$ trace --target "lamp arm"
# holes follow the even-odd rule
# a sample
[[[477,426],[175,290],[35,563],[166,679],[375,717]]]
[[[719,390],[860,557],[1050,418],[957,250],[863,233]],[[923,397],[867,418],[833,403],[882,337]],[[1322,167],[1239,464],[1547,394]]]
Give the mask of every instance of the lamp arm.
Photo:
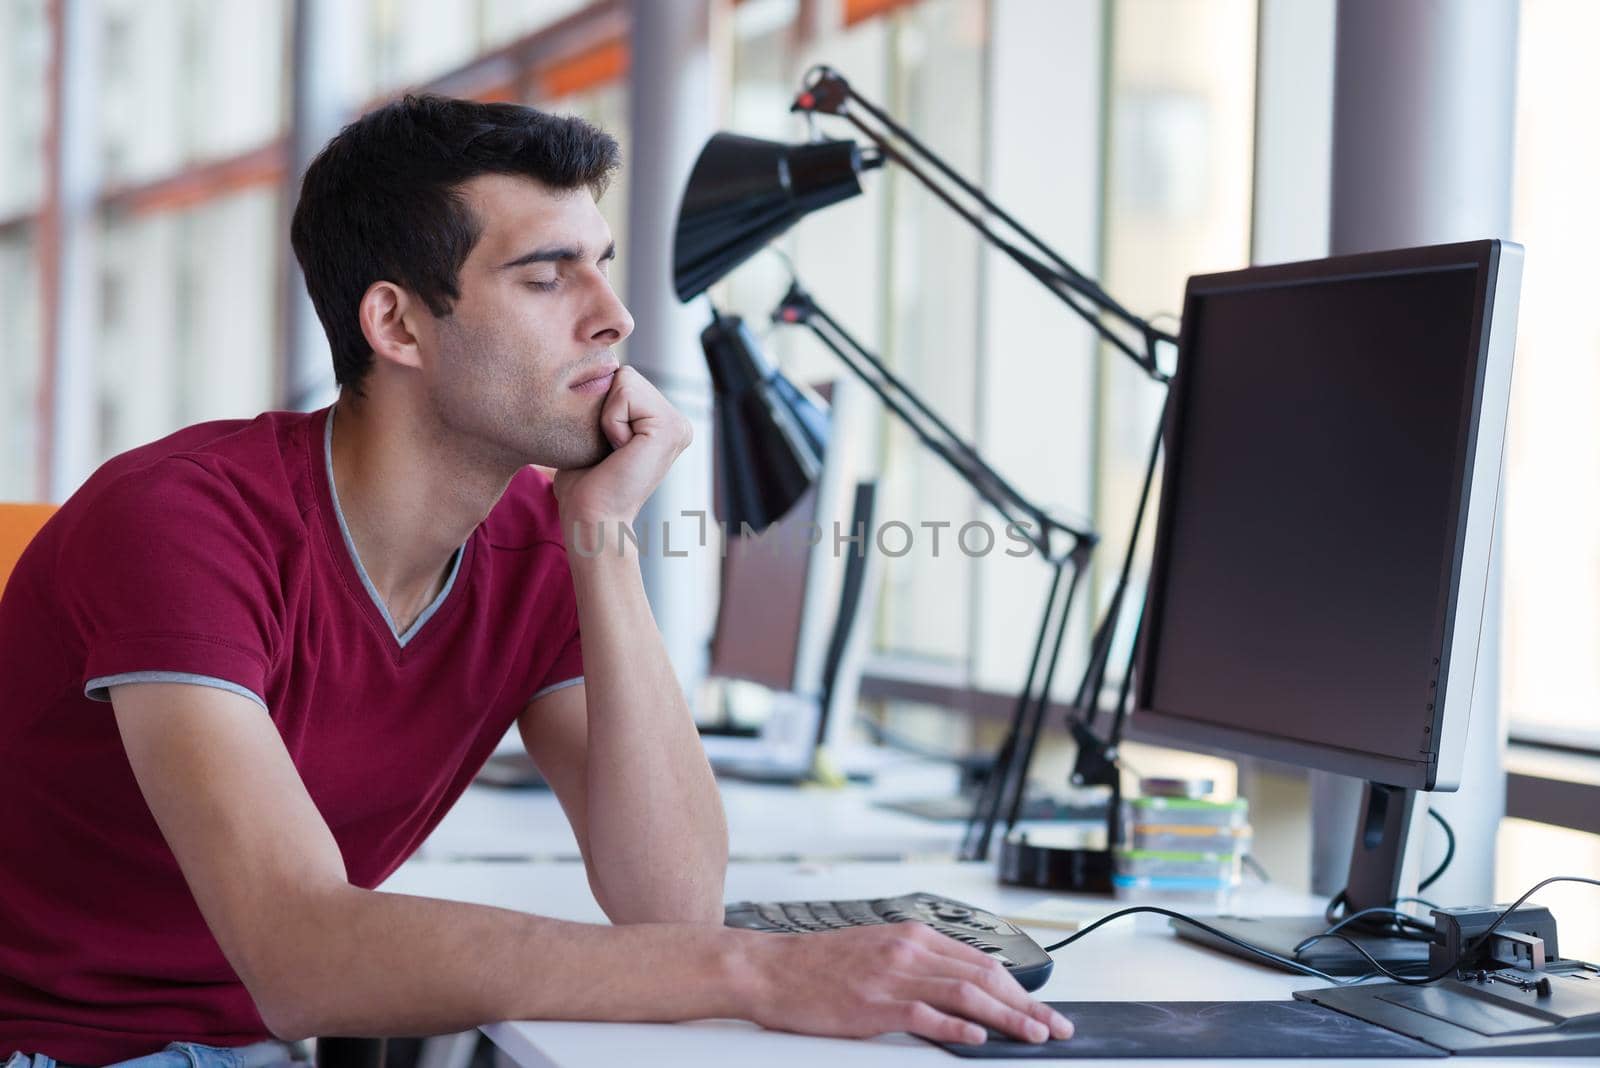
[[[1096,725],[1100,712],[1100,697],[1110,656],[1111,647],[1131,582],[1133,562],[1145,520],[1164,439],[1167,416],[1172,399],[1169,392],[1164,401],[1149,454],[1132,526],[1128,539],[1117,582],[1107,603],[1106,610],[1092,638],[1089,662],[1074,702],[1090,728]],[[1124,692],[1114,707],[1112,742],[1113,747],[1122,732]]]
[[[1055,517],[1025,497],[877,357],[826,312],[795,282],[773,315],[775,322],[806,325],[846,366],[876,394],[881,402],[975,491],[1014,524],[1020,511],[1039,527],[1038,532],[1026,528],[1024,538],[1053,563],[1059,563],[1080,546],[1091,548],[1098,543],[1098,535],[1086,525],[1073,525]],[[1073,545],[1064,553],[1052,551],[1052,534],[1068,535]]]
[[[1106,823],[1107,848],[1114,849],[1121,843],[1119,747],[1129,712],[1134,656],[1130,657],[1113,710],[1110,730],[1104,739],[1094,731],[1110,648],[1131,581],[1132,562],[1143,526],[1164,439],[1167,412],[1171,402],[1167,395],[1149,457],[1132,529],[1116,587],[1091,642],[1091,653],[1067,724],[1077,749],[1069,778],[1077,785],[1106,785],[1111,791]],[[969,823],[961,859],[985,859],[992,832],[1002,810],[1008,834],[1019,818],[1027,777],[1037,743],[1063,634],[1056,630],[1046,680],[1034,704],[1025,710],[1020,703],[994,772],[999,784],[994,792],[986,791]],[[1027,692],[1032,694],[1033,672],[1031,668]],[[1140,635],[1136,630],[1133,647],[1136,655]],[[1034,666],[1038,665],[1040,649],[1036,648]]]
[[[983,236],[993,246],[1015,262],[1066,304],[1107,342],[1134,361],[1152,378],[1165,379],[1156,362],[1153,344],[1161,338],[1149,334],[1154,329],[1123,310],[1092,282],[1087,284],[1077,272],[1068,275],[1054,269],[995,232],[977,213],[964,206],[930,178],[915,162],[885,141],[878,141],[882,153],[910,172],[941,201]],[[1142,335],[1143,349],[1136,348],[1103,321],[1101,312],[1109,314],[1133,326]],[[847,115],[848,120],[871,139],[882,136],[867,127],[854,115]],[[1095,307],[1087,307],[1081,302],[1086,299]]]
[[[944,161],[941,157],[883,110],[860,94],[833,69],[819,66],[808,75],[807,85],[790,110],[811,114],[819,112],[845,117],[878,148],[881,154],[908,170],[917,180],[1000,251],[1024,268],[1089,324],[1106,341],[1134,361],[1153,379],[1164,383],[1170,376],[1160,370],[1155,350],[1160,343],[1176,344],[1177,338],[1130,311]],[[1046,263],[999,235],[978,212],[958,202],[954,196],[890,139],[898,140],[981,206],[983,212],[1004,223],[1050,262]],[[1102,316],[1111,316],[1139,336],[1138,348],[1103,322]],[[869,114],[888,134],[863,121],[850,104]],[[1093,305],[1092,309],[1080,302],[1080,298]]]

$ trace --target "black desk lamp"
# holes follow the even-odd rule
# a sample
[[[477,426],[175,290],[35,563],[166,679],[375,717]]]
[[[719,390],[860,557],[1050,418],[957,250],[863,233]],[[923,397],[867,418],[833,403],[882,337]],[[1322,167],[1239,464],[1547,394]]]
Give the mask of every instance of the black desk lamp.
[[[829,433],[829,417],[810,393],[794,385],[767,359],[739,317],[716,315],[701,337],[716,400],[715,408],[716,442],[719,463],[718,518],[736,533],[748,528],[758,533],[783,516],[818,478]]]
[[[868,155],[850,141],[819,141],[790,146],[719,132],[704,147],[682,199],[674,251],[674,284],[681,301],[692,299],[786,230],[805,213],[860,193],[859,172],[893,159],[1091,325],[1107,342],[1136,362],[1153,381],[1167,383],[1156,357],[1158,345],[1177,341],[1127,310],[999,207],[829,68],[811,70],[791,110],[845,116],[873,143],[877,153]],[[1010,522],[1017,523],[1053,570],[1024,689],[1018,695],[1007,735],[966,830],[960,854],[963,860],[986,860],[995,825],[1004,813],[1008,832],[1019,815],[1028,768],[1044,718],[1071,608],[1097,537],[1090,528],[1058,520],[1025,498],[877,358],[816,304],[796,281],[773,314],[775,321],[805,325],[952,469]],[[1094,733],[1107,665],[1162,442],[1158,429],[1118,586],[1092,639],[1090,658],[1076,696],[1070,726],[1079,748],[1072,781],[1111,789],[1107,850],[1045,850],[1006,835],[1000,873],[1005,881],[1067,889],[1110,891],[1111,849],[1120,839],[1120,777],[1115,758],[1129,692],[1126,675],[1108,741]],[[757,470],[765,463],[737,454],[756,441],[788,448],[785,435],[724,435],[716,443],[726,487],[729,472]],[[719,413],[741,403],[722,386],[716,367],[728,362],[726,316],[715,317],[703,336]],[[747,333],[736,328],[751,367],[767,367]],[[924,161],[954,189],[936,181],[912,156]],[[1005,225],[1018,241],[1000,234],[989,220]],[[778,466],[793,470],[804,464],[782,459]]]

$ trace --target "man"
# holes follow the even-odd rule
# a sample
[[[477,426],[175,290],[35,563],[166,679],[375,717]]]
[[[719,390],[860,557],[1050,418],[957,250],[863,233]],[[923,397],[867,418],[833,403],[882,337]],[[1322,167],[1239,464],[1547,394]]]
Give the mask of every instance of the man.
[[[265,1065],[289,1055],[278,1040],[322,1034],[434,1034],[514,1018],[638,1020],[743,1017],[777,1028],[843,1036],[907,1030],[942,1039],[981,1039],[980,1022],[1035,1040],[1070,1028],[978,952],[914,924],[787,938],[721,927],[727,833],[717,791],[648,608],[634,552],[566,553],[563,539],[631,520],[691,438],[687,422],[611,351],[633,328],[607,277],[615,248],[595,202],[618,163],[616,142],[584,123],[518,107],[412,96],[366,115],[335,138],[306,172],[291,240],[331,346],[341,396],[332,409],[194,426],[109,461],[61,508],[20,561],[0,608],[0,739],[7,813],[0,825],[0,1047],[84,1066],[150,1055],[171,1043],[200,1063]],[[615,926],[597,926],[373,890],[421,843],[513,722],[573,824],[595,896]]]

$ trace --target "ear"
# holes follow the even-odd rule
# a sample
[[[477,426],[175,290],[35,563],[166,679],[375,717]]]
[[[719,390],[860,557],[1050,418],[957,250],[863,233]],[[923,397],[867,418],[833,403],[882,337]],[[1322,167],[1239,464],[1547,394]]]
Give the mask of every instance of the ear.
[[[429,324],[422,322],[428,310],[415,296],[402,287],[388,281],[380,281],[372,284],[364,294],[358,309],[359,320],[365,338],[372,350],[375,358],[410,368],[421,368],[422,358],[419,341]]]

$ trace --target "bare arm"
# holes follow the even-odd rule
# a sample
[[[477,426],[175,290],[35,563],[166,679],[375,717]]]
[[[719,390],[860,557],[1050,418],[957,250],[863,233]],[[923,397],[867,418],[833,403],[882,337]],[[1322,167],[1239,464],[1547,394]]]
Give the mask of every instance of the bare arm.
[[[671,1020],[731,1016],[815,1034],[862,1035],[909,1029],[935,1037],[961,1037],[970,1026],[953,1013],[1016,1030],[1048,1014],[977,951],[913,924],[795,937],[766,935],[703,924],[641,924],[616,928],[559,921],[501,909],[365,890],[349,885],[337,843],[311,800],[271,720],[248,699],[210,687],[149,683],[112,687],[112,704],[132,770],[208,925],[272,1031],[284,1038],[343,1033],[389,1035],[443,1033],[502,1019]]]
[[[426,1034],[461,1029],[502,1018],[681,1019],[738,1012],[731,981],[735,944],[720,931],[679,924],[627,929],[564,922],[501,909],[359,889],[349,884],[338,846],[307,793],[270,719],[252,702],[221,690],[177,684],[131,684],[112,688],[112,702],[135,775],[209,925],[273,1032],[290,1037],[319,1033]]]
[[[526,747],[557,794],[580,842],[594,894],[613,922],[722,922],[722,892],[728,852],[726,824],[719,794],[688,709],[650,613],[636,558],[609,550],[598,559],[571,558],[584,643],[586,684],[557,691],[530,705],[518,723]]]
[[[720,924],[722,888],[727,858],[727,830],[719,794],[682,691],[664,647],[644,591],[636,546],[619,536],[693,438],[691,426],[639,373],[625,366],[617,372],[599,414],[600,428],[614,450],[592,467],[557,471],[554,482],[582,634],[587,716],[582,809],[591,884],[608,915],[617,922],[692,921]],[[537,738],[537,714],[528,715],[523,739]],[[593,546],[602,538],[600,553],[579,551],[579,546]],[[562,798],[569,813],[577,807]]]

